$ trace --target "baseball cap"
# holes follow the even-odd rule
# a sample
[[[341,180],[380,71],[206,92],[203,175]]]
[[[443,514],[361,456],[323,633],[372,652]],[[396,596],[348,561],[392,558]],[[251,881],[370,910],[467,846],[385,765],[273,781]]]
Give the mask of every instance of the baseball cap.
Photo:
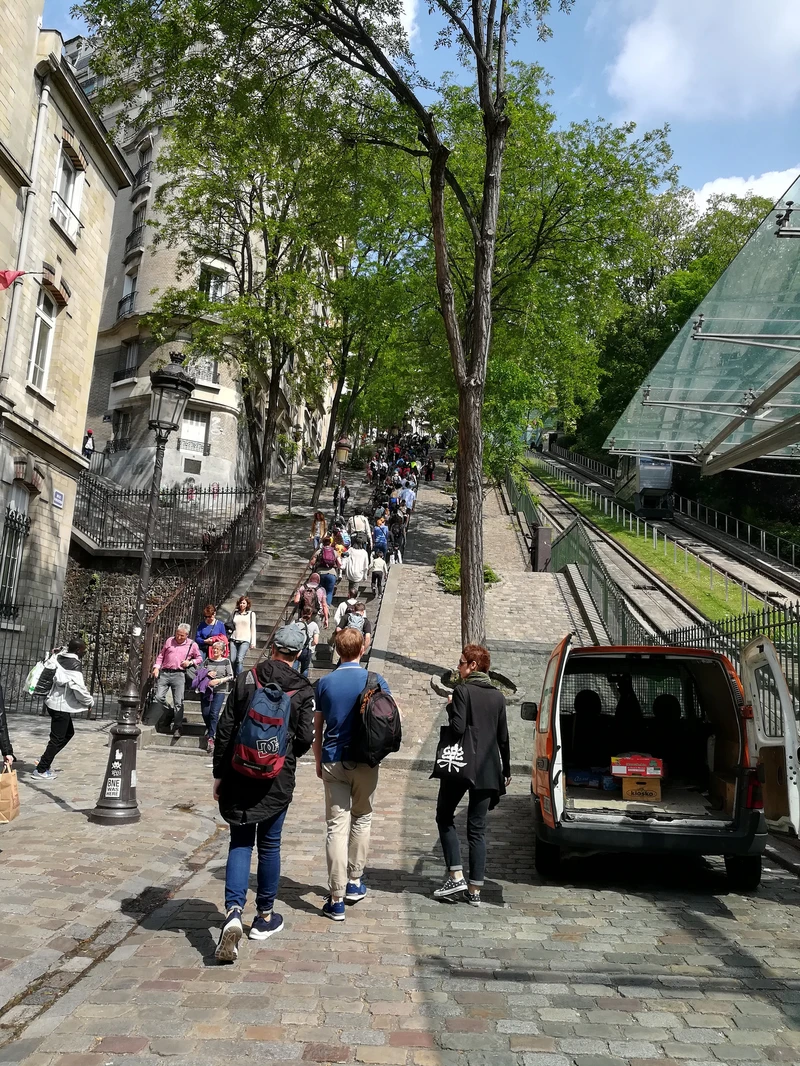
[[[281,651],[296,653],[303,649],[305,642],[305,635],[298,625],[293,623],[279,628],[274,635],[272,643],[274,647]]]

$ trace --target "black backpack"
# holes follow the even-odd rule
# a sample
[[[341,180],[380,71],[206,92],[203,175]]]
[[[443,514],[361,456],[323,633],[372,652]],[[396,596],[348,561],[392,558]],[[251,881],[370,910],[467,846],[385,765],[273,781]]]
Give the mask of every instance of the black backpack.
[[[353,708],[357,716],[346,758],[347,762],[364,763],[372,767],[377,766],[387,755],[401,749],[402,731],[400,713],[394,698],[380,688],[376,674],[369,672],[366,685]]]

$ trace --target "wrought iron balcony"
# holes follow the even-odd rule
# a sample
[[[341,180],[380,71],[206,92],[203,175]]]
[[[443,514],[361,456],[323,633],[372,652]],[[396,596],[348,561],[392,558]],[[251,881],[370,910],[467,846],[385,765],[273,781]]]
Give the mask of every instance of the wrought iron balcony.
[[[135,305],[137,292],[135,290],[122,298],[118,304],[117,317],[120,318],[133,312]]]
[[[179,451],[190,452],[207,456],[211,454],[211,448],[209,443],[200,442],[179,437],[177,440],[177,447]]]
[[[136,250],[144,249],[144,234],[145,228],[143,224],[134,228],[127,237],[125,243],[125,254],[127,255]]]
[[[138,366],[133,366],[131,367],[124,367],[115,371],[112,376],[112,382],[116,383],[124,380],[136,378],[138,375]]]
[[[132,192],[135,192],[142,186],[151,184],[151,162],[146,162],[138,169],[134,177],[132,188]]]
[[[106,451],[110,453],[122,452],[130,449],[131,441],[131,437],[128,436],[124,437],[117,437],[107,442]]]

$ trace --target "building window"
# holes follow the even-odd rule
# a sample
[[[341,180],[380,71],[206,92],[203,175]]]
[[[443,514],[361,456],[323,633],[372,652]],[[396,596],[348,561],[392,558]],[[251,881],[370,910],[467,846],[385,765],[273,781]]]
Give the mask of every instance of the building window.
[[[57,224],[71,240],[76,241],[82,227],[79,219],[80,203],[84,181],[84,172],[78,165],[76,159],[71,150],[67,150],[66,142],[62,142],[58,163],[55,188],[52,195],[51,216]]]
[[[138,369],[139,361],[139,342],[137,338],[123,343],[125,359],[125,370],[134,372]]]
[[[24,484],[15,480],[12,486],[9,501],[6,508],[0,557],[0,604],[5,605],[13,603],[17,594],[18,581],[24,543],[30,529],[30,520],[28,513],[30,495]]]
[[[124,275],[123,290],[123,296],[118,305],[118,317],[121,317],[134,311],[137,292],[138,274],[138,270]]]
[[[211,302],[220,302],[224,300],[226,296],[228,283],[228,276],[223,271],[215,270],[204,265],[201,269],[199,283],[199,291],[205,295]]]
[[[28,368],[28,382],[40,390],[44,390],[46,382],[55,328],[57,308],[55,303],[43,288],[39,292],[36,310],[32,344]]]
[[[113,452],[127,451],[130,446],[131,437],[132,415],[130,410],[121,409],[113,413],[113,438],[110,444],[109,450]]]
[[[195,380],[198,384],[216,384],[218,380],[216,361],[210,357],[201,357],[193,360],[190,369],[194,376]]]
[[[178,446],[181,451],[195,453],[202,455],[207,454],[209,422],[209,412],[192,409],[187,409],[184,415]]]

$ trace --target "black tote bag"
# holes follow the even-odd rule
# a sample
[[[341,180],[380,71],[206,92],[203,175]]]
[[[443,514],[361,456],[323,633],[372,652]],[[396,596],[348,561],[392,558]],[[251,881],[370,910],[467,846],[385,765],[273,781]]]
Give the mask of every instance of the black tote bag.
[[[474,788],[477,761],[472,726],[471,702],[469,689],[465,688],[467,699],[466,727],[462,737],[456,734],[449,723],[441,727],[431,778],[443,780],[459,780]]]

